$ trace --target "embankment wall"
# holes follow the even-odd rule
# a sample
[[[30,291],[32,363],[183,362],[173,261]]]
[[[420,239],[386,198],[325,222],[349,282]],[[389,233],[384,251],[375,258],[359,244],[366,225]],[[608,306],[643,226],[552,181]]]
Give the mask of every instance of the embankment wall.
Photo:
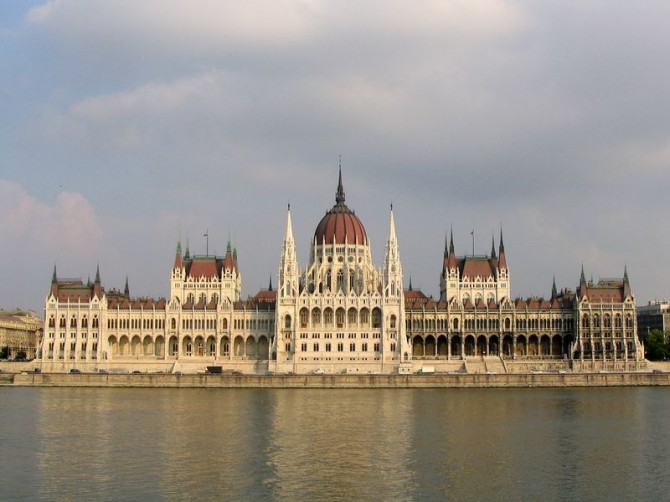
[[[627,373],[578,373],[556,374],[446,374],[424,375],[270,375],[162,374],[98,374],[28,373],[16,374],[8,381],[9,374],[4,374],[5,385],[51,387],[68,387],[209,388],[399,388],[502,388],[547,387],[611,387],[634,386],[670,386],[670,373],[651,373],[631,372]]]

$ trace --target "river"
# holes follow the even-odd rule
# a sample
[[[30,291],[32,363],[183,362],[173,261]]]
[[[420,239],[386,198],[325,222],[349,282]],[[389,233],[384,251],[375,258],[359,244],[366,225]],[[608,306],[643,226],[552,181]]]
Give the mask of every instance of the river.
[[[667,474],[670,463],[670,388],[348,390],[228,389],[5,388],[0,388],[0,497],[4,500],[374,500],[669,500],[670,480]]]

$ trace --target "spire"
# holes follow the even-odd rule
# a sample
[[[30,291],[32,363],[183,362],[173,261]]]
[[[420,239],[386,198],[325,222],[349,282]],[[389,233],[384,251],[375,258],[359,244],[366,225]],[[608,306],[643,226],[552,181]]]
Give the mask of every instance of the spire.
[[[624,269],[623,286],[623,293],[624,297],[632,297],[632,294],[630,285],[627,271],[627,267],[625,265]]]
[[[278,290],[278,296],[283,297],[295,297],[298,293],[299,283],[298,278],[299,274],[293,234],[292,229],[291,212],[289,203],[287,211],[286,229],[283,243],[280,267]]]
[[[583,263],[582,263],[581,267],[580,284],[580,285],[585,284],[586,284],[586,282],[584,270]]]
[[[131,297],[130,296],[129,291],[128,276],[126,276],[124,291],[124,296],[127,298]]]
[[[413,290],[412,283],[412,279],[410,275],[409,282],[409,291],[412,291]]]
[[[395,302],[400,299],[402,295],[403,280],[402,277],[402,267],[399,254],[399,249],[394,218],[393,205],[391,204],[390,208],[389,229],[389,233],[385,251],[385,258],[383,270],[384,296],[389,299],[393,298]]]
[[[453,233],[453,229],[450,229],[450,235],[449,250],[447,259],[446,268],[450,270],[452,269],[456,269],[457,267],[455,252],[454,248]]]
[[[190,259],[189,243],[187,239],[185,254],[184,257],[186,259]]]
[[[56,284],[57,282],[57,277],[56,264],[54,264],[53,272],[52,277],[52,284]]]
[[[100,274],[99,268],[99,264],[97,264],[96,271],[95,279],[93,285],[93,294],[95,297],[102,298],[102,292]]]
[[[498,268],[501,269],[506,269],[507,267],[505,254],[503,237],[503,233],[502,226],[500,232],[500,237],[498,263]]]
[[[336,195],[336,201],[337,205],[343,205],[345,202],[345,194],[343,189],[341,164],[340,162],[338,185]]]
[[[230,270],[232,271],[235,267],[235,263],[230,238],[229,236],[227,243],[223,266],[224,270]]]
[[[556,285],[555,276],[553,276],[552,291],[551,296],[552,300],[556,298],[557,296],[557,290]]]
[[[177,245],[174,266],[175,269],[180,269],[183,267],[182,256],[181,241],[179,238]]]
[[[269,281],[268,291],[272,291],[273,290],[272,281],[272,277],[270,274]]]
[[[495,246],[494,237],[492,234],[492,242],[491,253],[491,257],[492,259],[496,259],[496,253]]]

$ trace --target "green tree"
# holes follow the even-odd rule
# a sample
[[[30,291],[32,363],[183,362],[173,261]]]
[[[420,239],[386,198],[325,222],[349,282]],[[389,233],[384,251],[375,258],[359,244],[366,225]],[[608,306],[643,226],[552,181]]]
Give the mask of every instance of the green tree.
[[[662,360],[666,358],[670,355],[670,351],[663,332],[659,330],[651,330],[646,339],[646,357],[650,360]]]

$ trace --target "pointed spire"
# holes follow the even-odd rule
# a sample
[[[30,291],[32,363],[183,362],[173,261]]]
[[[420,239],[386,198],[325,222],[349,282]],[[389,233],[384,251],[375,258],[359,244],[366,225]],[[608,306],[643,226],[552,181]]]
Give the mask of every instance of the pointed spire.
[[[52,284],[58,283],[57,282],[57,277],[56,264],[54,264],[53,272],[52,277]]]
[[[556,298],[557,296],[557,290],[556,285],[555,276],[553,276],[552,290],[551,297],[552,300]]]
[[[394,221],[393,204],[391,204],[390,209],[390,223],[389,238],[389,242],[395,244],[397,240],[396,233],[395,225]]]
[[[413,290],[412,281],[412,279],[410,275],[409,282],[409,291],[412,291]]]
[[[450,238],[449,251],[452,255],[455,251],[454,251],[453,232],[453,228],[451,228],[450,231]]]
[[[226,252],[224,259],[223,265],[223,269],[232,271],[235,267],[234,257],[233,255],[231,241],[229,236],[227,241]]]
[[[131,297],[130,296],[129,291],[128,276],[126,276],[124,291],[124,296],[127,298]]]
[[[491,257],[492,259],[496,259],[496,254],[494,237],[492,234],[492,242],[491,253]]]
[[[188,238],[187,240],[185,252],[184,258],[186,259],[190,259],[190,255],[189,244]]]
[[[500,236],[499,248],[498,259],[498,268],[501,269],[506,269],[507,267],[504,247],[503,234],[502,226],[501,225]]]
[[[272,291],[273,290],[272,281],[272,277],[270,274],[269,281],[268,291]]]
[[[580,285],[585,284],[586,284],[586,281],[585,276],[583,263],[582,262],[581,268],[580,281]]]
[[[174,267],[176,269],[180,269],[183,267],[182,256],[181,241],[179,237],[177,244],[176,252],[175,256]]]
[[[628,297],[632,296],[632,294],[627,271],[627,266],[624,267],[623,287],[623,291],[624,297]]]
[[[345,194],[343,189],[342,176],[341,164],[340,162],[338,185],[336,195],[336,203],[339,205],[343,205],[345,202]]]

